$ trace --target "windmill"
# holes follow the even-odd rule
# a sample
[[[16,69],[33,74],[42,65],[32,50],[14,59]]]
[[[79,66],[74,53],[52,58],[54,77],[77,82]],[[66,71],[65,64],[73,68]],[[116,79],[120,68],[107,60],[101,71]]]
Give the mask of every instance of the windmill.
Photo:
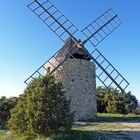
[[[34,77],[39,76],[43,76],[44,72],[55,75],[58,79],[64,81],[64,86],[66,90],[66,97],[71,99],[71,111],[75,111],[75,120],[86,119],[92,118],[92,117],[96,116],[96,81],[95,77],[107,88],[113,87],[121,92],[125,92],[125,91],[129,84],[128,82],[103,55],[96,47],[111,33],[121,24],[121,20],[119,19],[118,15],[114,13],[112,9],[108,10],[100,16],[80,32],[85,36],[84,42],[74,36],[78,32],[78,28],[69,20],[48,0],[32,0],[28,7],[38,18],[54,32],[64,43],[63,47],[59,50],[48,60],[37,69],[29,78],[24,81],[27,85]]]

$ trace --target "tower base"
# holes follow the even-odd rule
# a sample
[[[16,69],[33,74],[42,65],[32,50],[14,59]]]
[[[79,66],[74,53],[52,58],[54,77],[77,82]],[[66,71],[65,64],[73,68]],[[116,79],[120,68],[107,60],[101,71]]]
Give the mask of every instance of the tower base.
[[[96,89],[95,70],[95,64],[92,62],[86,60],[80,59],[69,58],[53,73],[54,75],[57,79],[62,81],[66,92],[65,93],[67,99],[71,101],[70,105],[70,109],[72,113],[73,111],[75,115],[74,118],[75,121],[84,120],[86,120],[97,117],[96,116],[97,111],[96,102]],[[50,67],[48,63],[46,66],[47,68]],[[51,63],[57,63],[52,60]]]

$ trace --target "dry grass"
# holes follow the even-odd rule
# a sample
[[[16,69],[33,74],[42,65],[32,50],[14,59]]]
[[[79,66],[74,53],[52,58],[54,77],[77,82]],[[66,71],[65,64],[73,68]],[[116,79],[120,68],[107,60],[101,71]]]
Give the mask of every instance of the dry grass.
[[[127,134],[135,131],[139,132],[140,130],[140,115],[128,114],[130,115],[112,114],[98,114],[98,116],[96,120],[89,120],[88,122],[84,122],[76,123],[73,128],[71,132],[66,134],[61,134],[53,135],[50,137],[49,138],[44,136],[38,136],[38,138],[34,138],[29,136],[17,136],[7,131],[0,132],[0,140],[132,140]]]

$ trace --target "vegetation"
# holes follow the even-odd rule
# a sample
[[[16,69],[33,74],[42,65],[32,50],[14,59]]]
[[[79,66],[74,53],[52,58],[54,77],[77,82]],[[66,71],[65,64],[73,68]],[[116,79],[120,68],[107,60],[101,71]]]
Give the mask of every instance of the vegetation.
[[[102,87],[97,87],[97,106],[98,112],[96,120],[94,119],[79,125],[75,124],[73,126],[73,113],[70,113],[70,101],[67,101],[64,95],[65,93],[61,82],[57,82],[53,76],[47,75],[48,76],[35,78],[27,87],[22,95],[18,98],[12,97],[13,98],[0,97],[0,127],[5,125],[8,120],[8,125],[11,130],[4,131],[0,131],[0,140],[88,140],[94,140],[98,139],[103,140],[111,140],[109,139],[117,140],[121,139],[128,140],[132,139],[126,135],[121,133],[120,131],[129,129],[138,130],[140,127],[131,125],[133,123],[140,122],[140,115],[135,114],[140,114],[140,110],[138,108],[138,103],[136,97],[129,93],[121,93],[118,91],[111,88],[109,93],[106,88]],[[126,125],[127,121],[130,125]],[[119,123],[124,122],[126,123]]]
[[[0,98],[0,124],[1,128],[4,128],[6,123],[9,119],[11,115],[10,112],[10,111],[14,106],[15,108],[15,106],[17,103],[18,98],[15,97],[7,98],[4,96]]]
[[[69,101],[67,101],[64,95],[63,86],[61,82],[56,82],[55,78],[52,76],[48,75],[46,76],[41,78],[41,77],[37,78],[30,82],[30,83],[27,87],[24,92],[19,98],[17,105],[11,111],[11,117],[8,123],[9,128],[13,131],[12,132],[23,134],[32,135],[39,135],[37,134],[44,135],[49,135],[52,133],[58,133],[58,132],[70,130],[72,126],[73,122],[73,115],[70,111]]]
[[[138,102],[135,96],[130,93],[132,92],[124,93],[120,93],[119,91],[112,89],[111,88],[109,93],[108,90],[106,88],[102,87],[98,87],[97,90],[97,108],[98,112],[103,113],[118,113],[123,114],[134,113],[136,109],[138,106]]]

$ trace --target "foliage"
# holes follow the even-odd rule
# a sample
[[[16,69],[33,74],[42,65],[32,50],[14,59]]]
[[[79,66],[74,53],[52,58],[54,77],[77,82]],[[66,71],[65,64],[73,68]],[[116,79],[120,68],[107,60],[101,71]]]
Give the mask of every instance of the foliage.
[[[17,103],[18,98],[14,97],[7,98],[4,96],[0,98],[0,125],[2,126],[7,122],[11,115],[10,114],[10,110],[15,107],[15,106]]]
[[[27,87],[24,92],[20,97],[18,102],[16,106],[11,112],[11,118],[8,123],[9,128],[13,131],[17,133],[22,133],[34,135],[39,134],[43,134],[48,135],[52,133],[56,133],[60,131],[68,130],[72,127],[73,121],[73,113],[70,113],[70,101],[67,101],[64,95],[64,93],[63,86],[61,82],[56,82],[55,78],[53,76],[47,75],[44,77],[38,77],[31,81]]]
[[[131,92],[126,93],[122,93],[118,91],[111,88],[110,91],[110,93],[106,88],[102,87],[98,87],[97,90],[97,108],[98,112],[103,113],[119,113],[126,114],[135,112],[135,110],[138,106],[138,102],[135,96],[131,94]]]

